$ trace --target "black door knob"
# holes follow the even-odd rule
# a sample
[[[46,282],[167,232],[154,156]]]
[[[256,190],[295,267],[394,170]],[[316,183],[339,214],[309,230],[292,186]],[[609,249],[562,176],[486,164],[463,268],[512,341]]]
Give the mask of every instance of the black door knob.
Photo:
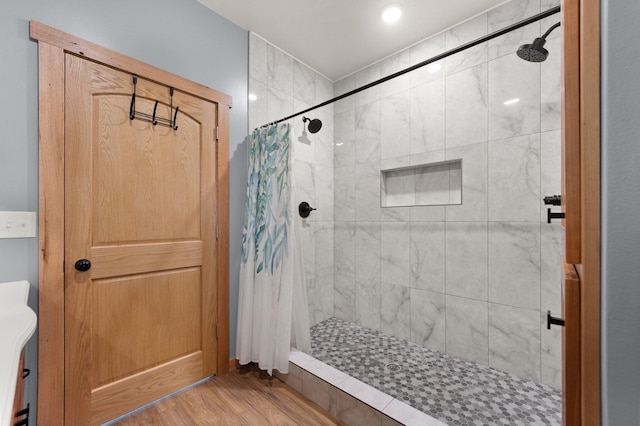
[[[76,262],[74,266],[76,270],[83,272],[88,271],[91,267],[91,262],[87,259],[81,259]]]

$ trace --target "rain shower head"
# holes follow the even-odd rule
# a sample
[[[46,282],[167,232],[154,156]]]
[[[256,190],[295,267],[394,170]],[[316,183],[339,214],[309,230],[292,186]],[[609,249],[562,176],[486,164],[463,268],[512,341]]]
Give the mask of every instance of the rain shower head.
[[[519,57],[527,61],[532,62],[541,62],[547,59],[549,52],[543,47],[546,42],[546,37],[556,28],[560,26],[560,23],[556,23],[542,36],[537,38],[530,44],[525,44],[520,46],[516,52]]]
[[[307,127],[310,133],[317,133],[322,127],[322,123],[320,119],[310,119],[306,117],[302,117],[303,122],[308,122],[308,123]]]
[[[545,43],[545,38],[536,38],[533,43],[521,45],[518,49],[516,53],[520,58],[530,62],[541,62],[547,59],[549,53],[548,50],[543,47]]]

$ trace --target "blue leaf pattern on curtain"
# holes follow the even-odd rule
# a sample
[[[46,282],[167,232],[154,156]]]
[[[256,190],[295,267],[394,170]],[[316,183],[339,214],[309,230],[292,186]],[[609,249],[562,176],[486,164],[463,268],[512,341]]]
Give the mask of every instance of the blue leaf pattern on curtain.
[[[265,271],[272,275],[282,262],[283,258],[289,255],[288,239],[290,220],[288,207],[286,201],[289,197],[289,125],[256,129],[253,133],[250,154],[249,175],[245,205],[244,222],[242,238],[242,262],[246,264],[252,247],[254,251],[255,274]]]

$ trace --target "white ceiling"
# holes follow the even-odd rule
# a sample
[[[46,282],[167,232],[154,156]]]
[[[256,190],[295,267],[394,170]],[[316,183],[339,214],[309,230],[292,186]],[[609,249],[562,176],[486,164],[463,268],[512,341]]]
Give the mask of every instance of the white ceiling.
[[[327,77],[335,81],[415,43],[478,14],[505,2],[504,0],[268,0],[197,0],[245,30],[252,31]],[[381,9],[390,4],[399,5],[403,11],[402,19],[394,24],[386,24],[380,19]]]

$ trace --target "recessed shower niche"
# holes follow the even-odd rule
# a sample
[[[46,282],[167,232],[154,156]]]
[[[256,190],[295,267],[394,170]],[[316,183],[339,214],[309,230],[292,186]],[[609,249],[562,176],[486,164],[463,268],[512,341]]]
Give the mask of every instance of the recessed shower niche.
[[[389,169],[381,170],[381,207],[425,206],[436,205],[447,205],[462,204],[462,159],[451,160]]]

